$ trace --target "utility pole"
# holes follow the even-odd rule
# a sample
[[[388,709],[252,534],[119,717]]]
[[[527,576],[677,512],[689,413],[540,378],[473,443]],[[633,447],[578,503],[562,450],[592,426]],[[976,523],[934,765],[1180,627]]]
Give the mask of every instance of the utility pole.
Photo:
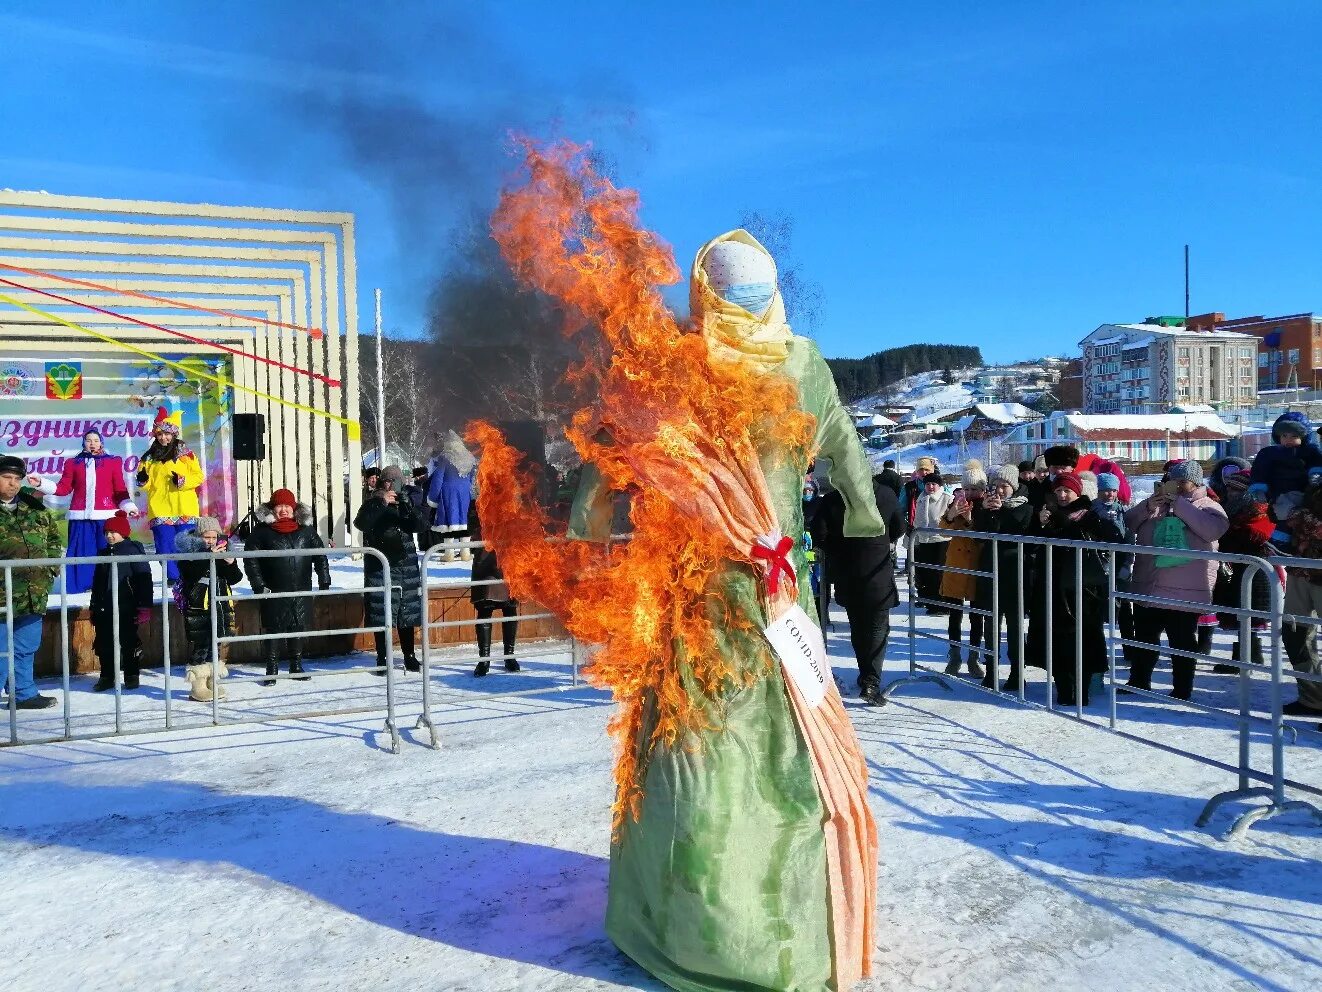
[[[1184,314],[1186,327],[1187,327],[1190,314],[1190,287],[1189,264],[1189,244],[1184,244],[1184,276],[1185,290],[1184,295],[1185,301]]]
[[[376,468],[383,471],[385,467],[385,399],[383,358],[382,290],[378,288],[374,290],[375,300],[375,335],[377,394],[377,449]]]

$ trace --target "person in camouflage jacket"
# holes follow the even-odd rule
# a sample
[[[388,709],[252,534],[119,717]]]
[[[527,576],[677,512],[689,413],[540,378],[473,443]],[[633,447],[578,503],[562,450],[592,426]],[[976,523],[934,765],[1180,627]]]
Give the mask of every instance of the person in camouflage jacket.
[[[57,571],[53,566],[12,568],[12,589],[8,588],[8,574],[0,568],[0,668],[6,672],[6,691],[12,693],[12,703],[20,709],[40,709],[55,704],[55,700],[38,694],[33,674],[35,655],[39,646],[47,602]],[[57,522],[38,494],[22,486],[27,473],[24,460],[13,456],[0,456],[0,561],[61,557],[64,544]],[[14,686],[7,681],[12,621]],[[13,616],[5,617],[6,603]]]

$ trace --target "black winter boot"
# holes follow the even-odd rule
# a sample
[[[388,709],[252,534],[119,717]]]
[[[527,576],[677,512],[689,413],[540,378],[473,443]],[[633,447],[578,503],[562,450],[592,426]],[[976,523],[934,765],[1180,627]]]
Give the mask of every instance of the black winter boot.
[[[269,678],[279,674],[278,653],[278,639],[262,641],[265,666],[265,673]],[[275,682],[273,678],[258,681],[261,686],[274,686]]]
[[[1262,637],[1258,634],[1254,633],[1251,637],[1251,655],[1250,660],[1252,664],[1261,665],[1265,664]]]
[[[484,677],[490,672],[490,663],[488,659],[491,651],[492,632],[490,623],[478,623],[476,630],[476,634],[478,646],[478,654],[481,659],[474,668],[474,677]]]
[[[1213,641],[1215,630],[1215,626],[1205,625],[1199,625],[1197,629],[1198,641],[1198,651],[1201,656],[1211,656],[1213,649]]]
[[[1219,663],[1214,665],[1212,671],[1217,674],[1235,674],[1239,672],[1238,666],[1224,663]],[[1232,646],[1232,661],[1239,661],[1241,655],[1240,644],[1237,640]]]
[[[1195,664],[1192,658],[1176,656],[1172,660],[1172,690],[1169,695],[1174,699],[1187,700],[1191,699],[1195,675]]]
[[[289,673],[299,681],[309,681],[310,677],[304,673],[301,654],[295,654],[292,658],[289,665]]]
[[[504,667],[507,672],[520,672],[520,663],[513,657],[517,636],[517,621],[506,619],[502,624]]]

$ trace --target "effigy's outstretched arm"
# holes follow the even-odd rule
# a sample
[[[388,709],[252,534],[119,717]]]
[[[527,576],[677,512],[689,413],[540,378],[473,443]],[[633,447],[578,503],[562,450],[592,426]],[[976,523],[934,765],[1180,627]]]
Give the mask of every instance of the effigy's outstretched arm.
[[[873,537],[885,534],[885,526],[877,507],[871,481],[872,468],[851,418],[840,401],[835,383],[828,367],[815,346],[811,345],[804,386],[805,399],[817,420],[816,444],[818,456],[829,461],[829,481],[842,495],[845,504],[844,537]]]

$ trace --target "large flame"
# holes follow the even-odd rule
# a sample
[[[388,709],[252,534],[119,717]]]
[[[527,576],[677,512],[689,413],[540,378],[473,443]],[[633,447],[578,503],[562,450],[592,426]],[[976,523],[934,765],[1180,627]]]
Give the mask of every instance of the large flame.
[[[623,743],[617,765],[616,818],[638,814],[641,753],[629,745],[641,723],[645,699],[655,699],[657,723],[650,745],[685,743],[685,734],[717,726],[710,700],[762,672],[737,672],[717,647],[717,626],[756,635],[749,618],[720,609],[711,582],[732,563],[762,577],[751,551],[759,537],[779,532],[757,449],[804,457],[814,431],[813,418],[798,409],[796,392],[789,380],[745,364],[714,359],[705,337],[679,324],[657,289],[681,278],[670,248],[638,223],[639,196],[597,175],[582,149],[563,142],[543,148],[525,142],[526,180],[505,192],[491,223],[494,237],[519,280],[558,299],[566,307],[566,334],[593,324],[603,335],[605,347],[588,347],[571,378],[590,404],[575,412],[567,435],[585,462],[595,465],[611,490],[633,492],[631,541],[614,545],[547,541],[544,516],[527,495],[530,481],[520,476],[517,456],[492,425],[473,423],[467,437],[483,449],[478,484],[484,538],[496,549],[512,594],[539,602],[558,615],[575,638],[601,647],[585,674],[592,683],[610,689],[622,707],[611,726]],[[769,613],[778,614],[795,594],[788,581],[766,599]]]

